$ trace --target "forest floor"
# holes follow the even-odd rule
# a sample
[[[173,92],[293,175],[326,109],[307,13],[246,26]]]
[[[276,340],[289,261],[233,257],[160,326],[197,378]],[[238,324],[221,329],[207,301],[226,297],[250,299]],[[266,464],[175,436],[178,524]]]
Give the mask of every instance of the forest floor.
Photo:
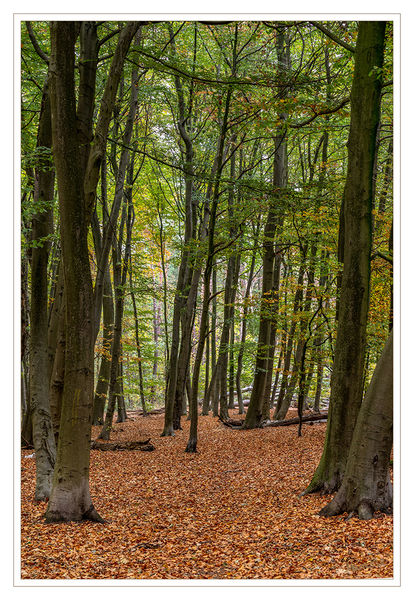
[[[345,515],[327,519],[316,515],[330,498],[317,495],[298,497],[309,482],[322,452],[326,424],[303,425],[303,437],[297,438],[297,426],[241,431],[228,429],[213,416],[200,417],[198,454],[184,453],[190,423],[183,419],[183,428],[175,437],[161,438],[163,413],[144,418],[136,415],[125,423],[114,425],[111,441],[143,440],[150,437],[156,449],[152,452],[129,451],[105,452],[97,450],[91,451],[91,495],[99,514],[108,521],[104,524],[91,523],[45,524],[43,517],[47,503],[33,503],[35,480],[35,462],[31,450],[22,450],[22,492],[21,579],[291,579],[360,579],[393,578],[393,538],[392,517],[381,515],[371,521],[345,520]],[[100,430],[93,427],[92,440]],[[233,418],[237,418],[237,411],[230,411]]]

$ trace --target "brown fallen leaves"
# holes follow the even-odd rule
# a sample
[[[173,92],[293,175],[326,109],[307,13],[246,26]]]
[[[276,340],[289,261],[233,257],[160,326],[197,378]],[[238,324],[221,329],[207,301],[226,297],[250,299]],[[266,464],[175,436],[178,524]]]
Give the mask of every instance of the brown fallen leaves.
[[[348,579],[389,578],[393,576],[392,517],[384,516],[365,522],[357,519],[345,520],[344,516],[326,519],[316,515],[329,498],[318,496],[297,497],[309,481],[321,454],[326,424],[304,425],[302,438],[298,438],[296,427],[243,431],[229,430],[212,417],[200,417],[199,453],[185,454],[189,423],[183,419],[183,429],[173,438],[160,438],[164,415],[155,415],[115,425],[111,440],[122,442],[150,437],[156,448],[155,452],[91,452],[91,494],[98,512],[109,521],[103,525],[88,522],[46,525],[42,519],[47,504],[34,504],[35,463],[28,450],[22,451],[22,500],[21,575],[23,579]],[[94,428],[93,439],[97,436],[98,428]]]

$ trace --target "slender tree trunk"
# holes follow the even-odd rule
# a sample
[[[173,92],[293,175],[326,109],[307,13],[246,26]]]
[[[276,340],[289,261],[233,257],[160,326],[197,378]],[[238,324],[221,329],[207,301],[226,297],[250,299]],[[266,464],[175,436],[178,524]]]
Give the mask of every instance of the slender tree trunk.
[[[49,161],[51,156],[44,158],[40,154],[35,174],[34,202],[41,205],[42,209],[34,216],[32,229],[34,244],[32,251],[30,320],[31,324],[30,341],[30,406],[32,414],[33,438],[36,461],[36,478],[35,501],[44,501],[50,496],[56,453],[50,410],[48,382],[49,378],[48,361],[48,292],[47,271],[50,243],[46,238],[51,231],[52,205],[54,190],[54,172]],[[49,94],[46,83],[43,93],[37,143],[38,149],[51,148],[52,138]]]
[[[287,389],[282,401],[278,407],[276,420],[284,420],[292,400],[297,381],[301,378],[302,374],[301,365],[305,365],[306,350],[309,336],[307,332],[307,329],[310,318],[309,313],[311,307],[312,295],[314,288],[314,264],[317,247],[315,242],[312,246],[310,254],[310,263],[307,274],[308,278],[307,286],[300,324],[299,333],[292,372]]]
[[[185,376],[189,355],[191,339],[189,332],[192,326],[193,313],[185,313],[184,309],[187,303],[186,281],[189,287],[192,278],[190,242],[195,236],[196,213],[194,204],[195,200],[193,192],[193,167],[194,153],[193,144],[189,131],[191,127],[191,106],[186,107],[183,87],[180,77],[176,76],[175,82],[178,104],[178,130],[185,148],[184,176],[185,180],[185,223],[184,246],[181,258],[174,302],[171,347],[170,358],[168,368],[168,376],[164,425],[162,436],[169,436],[174,435],[174,429],[180,427],[179,423],[181,414],[182,400],[185,388]],[[176,51],[172,25],[169,29],[172,52],[175,57]],[[180,345],[180,324],[184,328],[181,341]]]
[[[259,221],[257,229],[254,233],[255,239],[250,266],[243,303],[243,312],[241,326],[241,330],[240,347],[237,360],[236,382],[237,398],[238,400],[239,414],[244,414],[244,407],[242,394],[241,379],[243,364],[243,358],[245,346],[247,330],[247,320],[249,309],[249,305],[248,305],[254,273],[258,243],[258,232],[260,221]]]
[[[112,287],[109,268],[107,265],[103,294],[103,327],[102,354],[97,384],[95,390],[92,425],[102,425],[104,421],[104,414],[108,390],[110,376],[111,362],[110,356],[113,339],[114,315],[114,308]]]
[[[151,385],[150,395],[152,403],[155,404],[156,400],[155,392],[157,375],[158,373],[158,366],[159,354],[158,347],[160,328],[160,308],[155,298],[153,298],[153,329],[154,351],[154,356],[152,372],[153,381]]]
[[[274,137],[275,149],[273,169],[273,186],[277,191],[272,198],[264,231],[263,252],[264,250],[263,262],[262,295],[260,313],[260,319],[254,380],[248,409],[243,427],[247,429],[258,427],[262,419],[264,403],[270,403],[270,379],[273,369],[276,310],[273,310],[277,304],[278,294],[280,262],[275,269],[276,251],[274,238],[282,224],[282,219],[279,206],[281,190],[287,186],[287,159],[286,130]],[[285,46],[284,38],[282,34],[278,40],[278,58],[281,64],[289,60],[289,43]],[[281,113],[280,118],[285,119],[286,115]]]
[[[131,248],[131,240],[133,220],[132,201],[133,161],[131,157],[130,168],[128,174],[127,187],[125,194],[128,206],[124,205],[121,220],[118,237],[118,243],[114,245],[113,252],[114,285],[115,297],[115,312],[112,347],[111,352],[111,362],[110,377],[108,397],[108,405],[103,426],[99,438],[106,441],[110,439],[110,432],[111,432],[116,403],[119,397],[119,368],[121,357],[121,349],[122,327],[124,307],[125,286],[127,274],[130,262]],[[126,238],[124,255],[122,255],[122,240],[125,220],[126,218]]]
[[[205,364],[205,374],[204,389],[204,393],[202,407],[202,415],[207,416],[209,412],[209,407],[207,391],[208,391],[209,378],[210,360],[210,333],[208,332],[209,322],[209,315],[207,315],[206,328],[207,333],[206,336]]]
[[[133,287],[132,272],[132,264],[130,260],[130,267],[129,271],[130,279],[130,292],[133,306],[135,329],[135,336],[137,352],[138,364],[139,386],[141,405],[144,417],[149,415],[146,407],[144,391],[143,378],[142,360],[141,349],[141,345],[139,331],[139,326],[137,309],[135,295]]]
[[[297,315],[303,300],[303,281],[305,269],[305,259],[306,251],[302,255],[301,263],[299,268],[298,281],[294,299],[292,316],[292,320],[289,332],[284,360],[284,366],[281,385],[279,393],[276,407],[273,418],[276,420],[282,420],[287,412],[285,400],[285,396],[288,385],[288,381],[290,369],[290,364],[293,347]]]
[[[121,344],[120,359],[118,367],[117,392],[117,423],[122,423],[126,421],[127,417],[125,404],[124,387],[123,377],[124,371],[123,364],[123,359],[122,342]]]
[[[190,404],[190,415],[191,419],[189,439],[185,451],[191,453],[196,452],[197,446],[198,406],[198,394],[199,376],[204,349],[204,345],[207,332],[209,301],[210,303],[210,280],[213,269],[214,249],[214,239],[216,219],[218,205],[220,180],[223,166],[224,145],[225,141],[232,90],[230,86],[227,91],[223,119],[220,133],[217,157],[217,169],[211,203],[211,207],[206,202],[202,238],[204,239],[208,225],[208,252],[204,276],[204,293],[203,302],[200,320],[200,326],[199,339],[194,364]]]

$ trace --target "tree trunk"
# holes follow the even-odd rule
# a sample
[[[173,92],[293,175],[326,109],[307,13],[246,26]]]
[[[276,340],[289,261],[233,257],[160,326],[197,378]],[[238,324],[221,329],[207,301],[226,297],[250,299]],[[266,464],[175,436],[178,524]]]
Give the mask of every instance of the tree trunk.
[[[344,512],[355,513],[362,519],[371,519],[375,511],[379,511],[388,513],[392,512],[392,486],[390,478],[390,457],[392,446],[393,430],[393,336],[391,332],[376,367],[371,381],[359,412],[349,452],[342,484],[332,501],[319,512],[321,516],[331,516],[340,514]]]
[[[206,326],[206,332],[207,330],[206,339],[205,362],[205,372],[204,391],[202,407],[202,415],[207,416],[209,412],[209,407],[208,396],[207,394],[209,381],[210,359],[210,334],[208,330],[209,326],[209,315],[207,315]]]
[[[280,268],[280,259],[278,246],[274,239],[283,223],[283,214],[280,208],[280,200],[287,185],[288,169],[287,147],[286,138],[287,132],[286,128],[280,128],[274,139],[275,149],[273,164],[273,185],[274,191],[272,196],[264,232],[263,248],[264,252],[263,261],[262,291],[259,330],[253,387],[244,425],[246,429],[257,427],[262,420],[264,407],[267,414],[270,410],[271,379],[273,371],[274,352]],[[284,77],[286,72],[290,67],[290,46],[289,35],[279,31],[276,38],[276,46],[279,76]],[[278,115],[280,123],[286,120],[287,115],[283,111]],[[287,94],[287,88],[281,94],[285,98]]]
[[[113,338],[114,316],[114,308],[112,287],[109,269],[107,265],[106,270],[106,275],[104,281],[104,286],[102,303],[103,305],[103,328],[102,353],[97,385],[96,386],[94,399],[92,425],[102,425],[104,421],[104,414],[108,391],[110,375],[111,361],[110,356]]]
[[[237,397],[239,409],[239,414],[244,414],[244,408],[241,384],[241,377],[243,365],[243,358],[246,338],[247,330],[247,318],[249,310],[248,302],[250,295],[254,273],[257,249],[258,247],[258,234],[260,223],[260,218],[256,229],[258,230],[254,231],[255,238],[249,272],[247,280],[243,303],[243,310],[241,326],[240,347],[237,360],[236,383]]]
[[[338,317],[338,329],[331,385],[331,396],[324,450],[320,462],[306,493],[320,491],[331,493],[337,490],[341,484],[354,429],[362,398],[366,332],[369,298],[370,263],[372,239],[372,179],[376,134],[379,119],[381,80],[380,74],[383,62],[385,22],[361,21],[359,27],[355,56],[355,67],[351,95],[351,120],[348,144],[348,168],[344,194],[343,213],[344,220],[343,241],[343,270]]]
[[[183,87],[180,77],[176,76],[174,81],[177,95],[178,107],[178,117],[177,122],[178,130],[185,149],[184,175],[185,183],[185,222],[184,245],[178,275],[174,304],[171,347],[166,395],[166,405],[164,425],[162,436],[169,436],[174,435],[174,429],[180,427],[181,408],[185,387],[185,377],[190,350],[191,338],[189,331],[192,327],[193,313],[185,312],[188,294],[186,283],[191,285],[192,275],[190,241],[195,238],[196,209],[193,191],[193,168],[194,152],[192,140],[190,135],[191,125],[191,99],[186,107]],[[171,51],[176,57],[176,50],[172,25],[169,25]],[[180,325],[184,328],[180,345]]]
[[[310,318],[309,313],[311,307],[312,297],[312,293],[314,289],[314,264],[317,247],[315,242],[312,246],[310,254],[310,262],[307,273],[308,282],[302,311],[301,312],[299,336],[298,338],[294,360],[294,364],[288,386],[282,402],[278,407],[276,419],[283,420],[286,416],[288,410],[291,403],[298,379],[301,379],[302,374],[301,365],[304,365],[307,345],[310,334],[307,334],[307,329]],[[304,248],[304,255],[306,251]]]
[[[52,488],[46,515],[46,522],[91,520],[102,521],[92,504],[89,488],[89,471],[90,439],[93,393],[93,293],[87,241],[88,224],[86,217],[84,190],[81,175],[79,143],[77,137],[74,75],[75,63],[75,43],[78,31],[78,23],[70,21],[56,21],[51,24],[50,91],[52,115],[53,148],[58,185],[66,301],[66,337],[65,376],[58,448]]]
[[[124,388],[123,377],[124,370],[123,365],[123,361],[122,342],[121,344],[120,359],[118,368],[117,389],[117,423],[122,423],[127,420],[127,416],[125,404]]]
[[[112,346],[111,353],[111,365],[108,398],[108,405],[103,426],[98,439],[109,440],[111,431],[116,402],[119,397],[119,372],[121,356],[121,345],[125,289],[127,273],[129,268],[131,251],[131,240],[133,220],[132,199],[133,165],[133,157],[131,159],[127,182],[128,187],[125,191],[126,200],[128,207],[124,204],[118,236],[118,241],[113,247],[113,268],[115,300],[115,311]],[[124,256],[122,253],[122,243],[125,220],[126,220],[126,238]]]
[[[48,335],[48,293],[47,270],[50,243],[46,238],[51,232],[52,206],[54,190],[54,172],[51,166],[49,154],[45,156],[44,149],[51,148],[52,138],[49,93],[45,83],[39,122],[37,145],[41,150],[35,172],[34,202],[43,207],[34,215],[32,231],[34,244],[32,249],[30,325],[30,407],[32,414],[33,438],[36,461],[36,478],[35,501],[44,501],[50,496],[56,453],[49,402]]]
[[[185,451],[192,453],[196,452],[197,446],[198,406],[198,393],[199,377],[208,323],[208,313],[210,298],[210,279],[214,266],[213,262],[214,258],[214,237],[219,196],[219,191],[220,181],[223,164],[224,146],[232,91],[230,87],[226,93],[225,109],[219,139],[217,158],[217,169],[211,203],[211,208],[207,197],[205,208],[203,223],[203,230],[201,234],[201,239],[206,238],[208,226],[208,251],[204,276],[204,293],[202,309],[200,320],[200,330],[194,366],[190,402],[190,418],[191,418],[189,439]]]
[[[288,386],[288,381],[290,369],[290,364],[294,341],[294,337],[297,321],[297,314],[300,309],[303,299],[303,283],[305,268],[305,262],[306,250],[304,250],[299,269],[298,280],[294,300],[292,316],[292,320],[288,336],[286,351],[284,354],[284,366],[282,376],[282,380],[280,388],[276,407],[273,418],[276,420],[282,420],[286,414],[289,402],[286,409],[285,397]]]
[[[134,317],[136,346],[137,350],[138,365],[139,385],[141,405],[142,409],[142,413],[144,417],[148,416],[148,412],[146,407],[144,391],[143,380],[142,358],[141,351],[141,345],[139,331],[139,326],[137,309],[135,295],[133,288],[132,271],[132,264],[130,260],[130,267],[129,271],[130,275],[130,291],[133,307]]]

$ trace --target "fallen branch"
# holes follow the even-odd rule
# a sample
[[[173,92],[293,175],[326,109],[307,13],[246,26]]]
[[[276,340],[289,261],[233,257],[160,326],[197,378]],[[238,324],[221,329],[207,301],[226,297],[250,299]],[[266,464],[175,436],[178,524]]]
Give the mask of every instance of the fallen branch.
[[[96,440],[91,443],[91,449],[95,450],[112,451],[130,451],[134,450],[147,451],[152,451],[156,448],[150,443],[150,437],[146,440],[140,441],[114,442],[99,442]]]
[[[299,417],[295,417],[290,419],[278,421],[266,421],[261,424],[261,428],[268,427],[275,427],[282,426],[297,425],[300,421]],[[302,423],[311,422],[319,422],[326,421],[328,416],[328,412],[327,411],[323,412],[307,415],[302,417]]]
[[[145,416],[160,414],[166,411],[164,407],[161,408],[156,408],[149,410],[146,411]],[[127,415],[131,415],[132,416],[127,418],[133,418],[134,415],[142,416],[143,414],[142,408],[137,410],[129,410],[127,411]]]

